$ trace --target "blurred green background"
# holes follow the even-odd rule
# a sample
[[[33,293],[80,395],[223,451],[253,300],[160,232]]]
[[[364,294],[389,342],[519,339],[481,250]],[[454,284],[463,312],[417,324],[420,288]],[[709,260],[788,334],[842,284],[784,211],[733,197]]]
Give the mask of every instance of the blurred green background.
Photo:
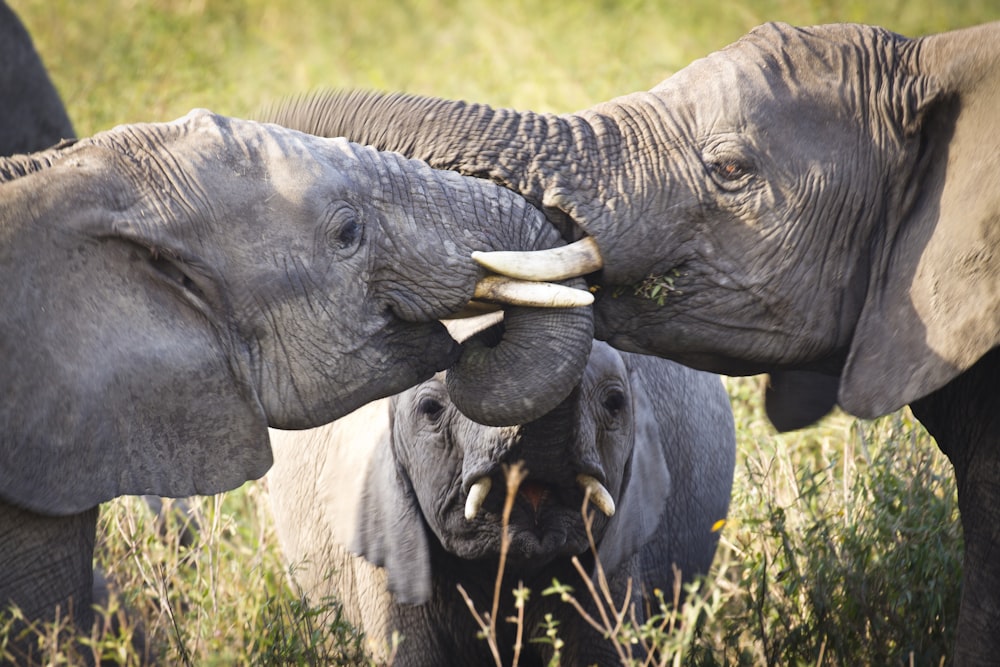
[[[946,30],[1000,17],[998,0],[843,0],[724,0],[709,3],[679,0],[563,0],[559,2],[466,0],[327,1],[307,0],[14,0],[10,4],[27,24],[82,136],[124,122],[173,119],[198,106],[237,116],[246,115],[264,101],[318,87],[359,87],[398,90],[487,102],[495,105],[557,112],[574,111],[618,95],[649,88],[694,59],[722,47],[756,25],[772,20],[801,24],[841,21],[871,22],[908,35]]]
[[[81,137],[126,122],[170,120],[198,106],[241,117],[278,98],[324,87],[399,90],[551,112],[568,112],[654,85],[691,61],[729,43],[766,20],[806,24],[843,21],[873,23],[912,36],[1000,19],[1000,0],[842,0],[643,1],[405,0],[390,2],[347,0],[8,0],[28,27]],[[759,378],[728,381],[737,419],[739,452],[731,512],[714,569],[668,631],[649,630],[663,665],[938,665],[946,658],[957,607],[962,545],[949,463],[906,410],[870,423],[838,414],[805,431],[777,436],[762,414]],[[289,585],[273,535],[263,484],[251,483],[232,493],[192,501],[203,528],[194,545],[182,545],[176,525],[164,532],[136,499],[123,498],[103,507],[96,558],[121,591],[105,615],[123,622],[84,650],[116,662],[136,663],[133,635],[141,624],[150,650],[165,664],[357,664],[360,641],[343,621],[334,602],[308,607]],[[51,663],[72,662],[73,649],[53,641]],[[125,604],[138,624],[120,615]]]

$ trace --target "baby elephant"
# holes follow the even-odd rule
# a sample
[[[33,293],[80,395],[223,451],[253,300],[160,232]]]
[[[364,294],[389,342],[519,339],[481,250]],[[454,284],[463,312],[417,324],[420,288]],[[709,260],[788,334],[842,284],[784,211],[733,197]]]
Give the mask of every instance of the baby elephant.
[[[349,619],[366,632],[376,660],[386,660],[388,641],[395,629],[403,635],[394,665],[468,665],[493,663],[486,641],[477,638],[478,627],[458,589],[460,584],[479,612],[490,613],[501,545],[501,520],[506,492],[504,465],[522,460],[527,473],[520,485],[509,518],[510,543],[496,624],[502,660],[511,663],[517,627],[503,620],[515,613],[511,591],[520,580],[532,592],[525,609],[520,665],[548,664],[551,646],[529,642],[549,612],[559,619],[563,664],[617,664],[615,648],[557,596],[542,596],[554,578],[571,586],[581,602],[591,597],[570,560],[575,555],[593,573],[594,565],[581,512],[585,489],[589,487],[598,555],[620,605],[630,578],[639,618],[659,587],[669,598],[675,563],[685,580],[708,569],[718,541],[713,525],[726,516],[734,471],[735,439],[731,407],[719,378],[662,359],[619,352],[595,341],[583,379],[565,401],[536,421],[512,427],[486,427],[461,416],[449,400],[442,374],[391,398],[369,404],[335,423],[307,431],[271,431],[275,463],[267,478],[279,539],[296,581],[314,602],[332,594],[343,601]],[[477,335],[488,343],[502,324]]]

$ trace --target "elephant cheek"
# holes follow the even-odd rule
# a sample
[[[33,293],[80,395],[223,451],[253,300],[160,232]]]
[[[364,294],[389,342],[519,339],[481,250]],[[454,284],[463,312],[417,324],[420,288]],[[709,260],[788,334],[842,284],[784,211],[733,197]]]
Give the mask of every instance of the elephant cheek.
[[[261,393],[270,426],[283,429],[313,428],[338,419],[372,401],[395,394],[426,380],[455,363],[460,353],[460,347],[438,321],[418,324],[405,323],[387,326],[380,333],[349,351],[343,349],[323,352],[326,364],[315,363],[311,354],[307,360],[290,360],[287,372],[272,372]]]

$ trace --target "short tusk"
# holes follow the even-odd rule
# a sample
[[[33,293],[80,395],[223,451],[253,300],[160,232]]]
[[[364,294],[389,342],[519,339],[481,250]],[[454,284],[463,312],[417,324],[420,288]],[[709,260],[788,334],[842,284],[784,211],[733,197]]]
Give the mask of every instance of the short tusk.
[[[590,501],[603,513],[609,517],[613,516],[616,510],[614,501],[606,488],[593,476],[581,473],[577,475],[577,483],[584,489],[585,493],[589,493]]]
[[[557,281],[588,274],[603,268],[603,261],[596,241],[591,237],[586,237],[571,244],[546,250],[517,252],[513,251],[474,251],[471,258],[481,265],[499,274],[523,280],[534,281]]]
[[[492,486],[492,481],[490,477],[485,476],[478,479],[472,486],[469,491],[468,497],[465,506],[465,517],[468,521],[472,521],[478,514]]]
[[[486,276],[475,285],[474,299],[492,302],[531,307],[565,308],[587,306],[594,302],[593,294],[585,290],[576,289],[552,283],[527,282],[500,276]]]

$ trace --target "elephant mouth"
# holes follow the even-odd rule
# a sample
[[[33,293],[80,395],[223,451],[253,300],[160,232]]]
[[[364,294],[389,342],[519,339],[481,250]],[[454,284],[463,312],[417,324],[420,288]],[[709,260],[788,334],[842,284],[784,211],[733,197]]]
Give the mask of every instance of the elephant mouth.
[[[544,482],[531,479],[526,479],[519,486],[515,501],[522,504],[526,503],[532,512],[537,515],[541,506],[557,489],[552,485]]]
[[[516,561],[535,560],[538,566],[554,557],[576,555],[586,550],[589,544],[581,511],[585,496],[590,488],[590,510],[604,503],[602,512],[610,508],[613,513],[613,502],[603,485],[591,474],[547,476],[528,473],[519,485],[511,503],[508,526],[510,540],[509,557]],[[492,474],[479,476],[469,485],[465,510],[465,522],[499,535],[502,528],[504,507],[507,491],[506,479],[502,471],[494,470]],[[586,480],[594,480],[607,496],[606,501],[593,501],[595,493]],[[499,540],[489,540],[496,546]]]
[[[528,475],[519,483],[514,500],[514,507],[536,517],[553,505],[581,509],[584,497],[588,495],[590,505],[610,518],[615,512],[614,501],[602,482],[593,473],[580,473],[575,476],[575,483],[554,480],[541,476]],[[484,506],[492,513],[501,513],[506,486],[503,473],[494,472],[477,477],[466,489],[465,517],[472,522]],[[493,484],[498,476],[501,483]]]

